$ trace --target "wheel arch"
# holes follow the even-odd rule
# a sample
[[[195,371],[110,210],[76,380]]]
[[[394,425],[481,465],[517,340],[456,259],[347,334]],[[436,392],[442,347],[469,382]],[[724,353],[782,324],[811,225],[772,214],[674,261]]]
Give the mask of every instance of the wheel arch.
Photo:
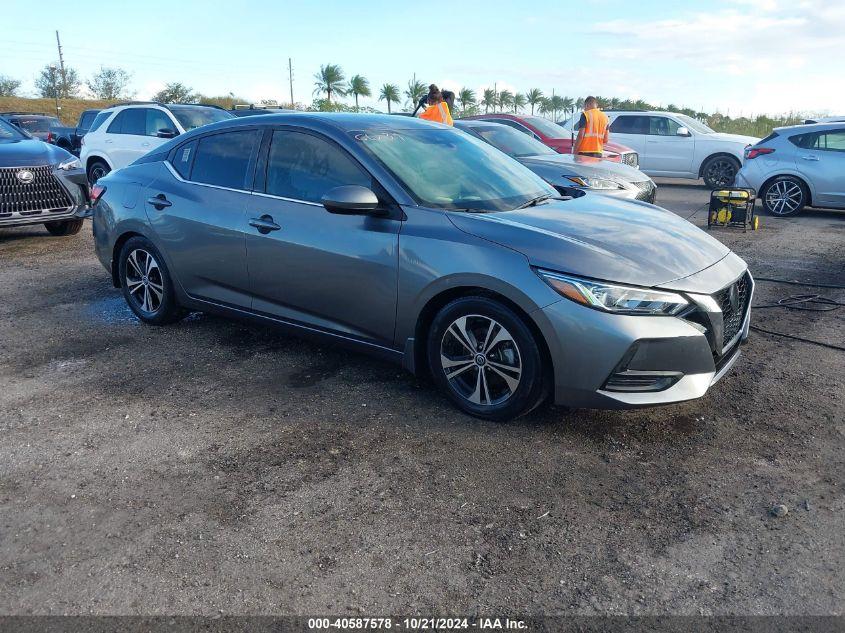
[[[146,239],[150,238],[139,231],[130,230],[123,233],[116,239],[112,250],[111,263],[111,275],[113,284],[116,289],[121,287],[119,270],[118,268],[120,252],[127,241],[134,237],[142,237]]]
[[[113,166],[109,160],[103,155],[99,154],[91,154],[86,157],[85,165],[86,175],[93,162],[97,161],[104,162],[108,166],[110,171],[114,170]]]
[[[554,369],[550,349],[540,327],[530,314],[517,303],[499,292],[479,286],[466,285],[446,289],[431,297],[423,307],[418,316],[414,331],[413,349],[405,351],[413,354],[413,374],[420,376],[431,376],[426,351],[428,332],[437,313],[450,302],[463,297],[482,297],[498,301],[516,313],[524,322],[531,332],[538,346],[544,366],[549,375],[550,384],[554,384]]]

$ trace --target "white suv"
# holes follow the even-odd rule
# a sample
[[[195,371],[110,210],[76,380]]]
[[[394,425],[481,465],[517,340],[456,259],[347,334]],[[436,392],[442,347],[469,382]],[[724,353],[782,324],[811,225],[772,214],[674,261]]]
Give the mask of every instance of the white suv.
[[[614,142],[630,147],[639,154],[639,169],[651,177],[702,178],[711,189],[731,185],[742,164],[745,147],[759,142],[759,138],[716,132],[697,120],[683,114],[653,111],[605,111],[610,121],[610,139]],[[570,119],[563,126],[568,128],[574,120]]]
[[[230,118],[230,113],[216,106],[192,104],[163,104],[156,102],[133,102],[113,106],[100,112],[91,129],[83,138],[80,159],[92,184],[111,171],[124,167],[178,135],[200,126]]]

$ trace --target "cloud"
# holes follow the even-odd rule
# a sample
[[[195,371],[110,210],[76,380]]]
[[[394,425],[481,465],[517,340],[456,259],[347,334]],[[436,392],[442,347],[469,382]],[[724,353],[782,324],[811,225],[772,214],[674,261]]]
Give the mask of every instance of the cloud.
[[[681,17],[659,20],[610,20],[596,24],[592,31],[598,36],[609,36],[611,44],[601,49],[600,56],[606,60],[636,59],[641,69],[674,69],[675,89],[685,95],[687,87],[697,96],[704,86],[713,86],[711,102],[727,99],[748,111],[765,112],[781,112],[796,109],[816,110],[836,107],[845,101],[845,86],[837,79],[842,76],[838,66],[845,29],[845,4],[807,0],[786,3],[775,0],[738,0],[713,10],[692,12]],[[720,78],[725,78],[732,86],[728,93],[720,95]],[[633,70],[641,81],[625,83],[640,84],[647,79],[648,72]],[[736,95],[736,85],[746,94]]]

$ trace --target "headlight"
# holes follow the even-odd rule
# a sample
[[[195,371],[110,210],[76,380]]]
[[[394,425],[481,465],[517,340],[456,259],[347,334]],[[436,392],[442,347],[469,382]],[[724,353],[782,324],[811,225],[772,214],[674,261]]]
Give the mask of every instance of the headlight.
[[[625,188],[620,183],[612,179],[594,178],[584,178],[575,176],[577,177],[567,177],[567,179],[575,183],[579,186],[591,189],[602,190],[612,190]]]
[[[638,315],[676,315],[688,305],[688,301],[682,296],[676,293],[632,287],[587,280],[542,270],[537,270],[538,274],[556,291],[563,296],[588,307],[614,313]]]
[[[81,161],[77,158],[72,158],[63,162],[58,165],[58,169],[69,171],[69,170],[81,168]]]

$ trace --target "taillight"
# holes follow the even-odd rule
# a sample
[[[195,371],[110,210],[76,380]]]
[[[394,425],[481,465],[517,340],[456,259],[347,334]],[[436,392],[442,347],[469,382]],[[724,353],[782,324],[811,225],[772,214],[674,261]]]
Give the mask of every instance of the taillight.
[[[46,141],[49,143],[52,143],[54,139],[52,132],[48,132]]]
[[[100,198],[106,191],[106,187],[96,183],[91,186],[90,191],[90,195],[91,205],[96,204]]]
[[[770,154],[775,152],[775,149],[771,148],[759,147],[750,147],[745,149],[745,159],[750,160],[762,155]]]

